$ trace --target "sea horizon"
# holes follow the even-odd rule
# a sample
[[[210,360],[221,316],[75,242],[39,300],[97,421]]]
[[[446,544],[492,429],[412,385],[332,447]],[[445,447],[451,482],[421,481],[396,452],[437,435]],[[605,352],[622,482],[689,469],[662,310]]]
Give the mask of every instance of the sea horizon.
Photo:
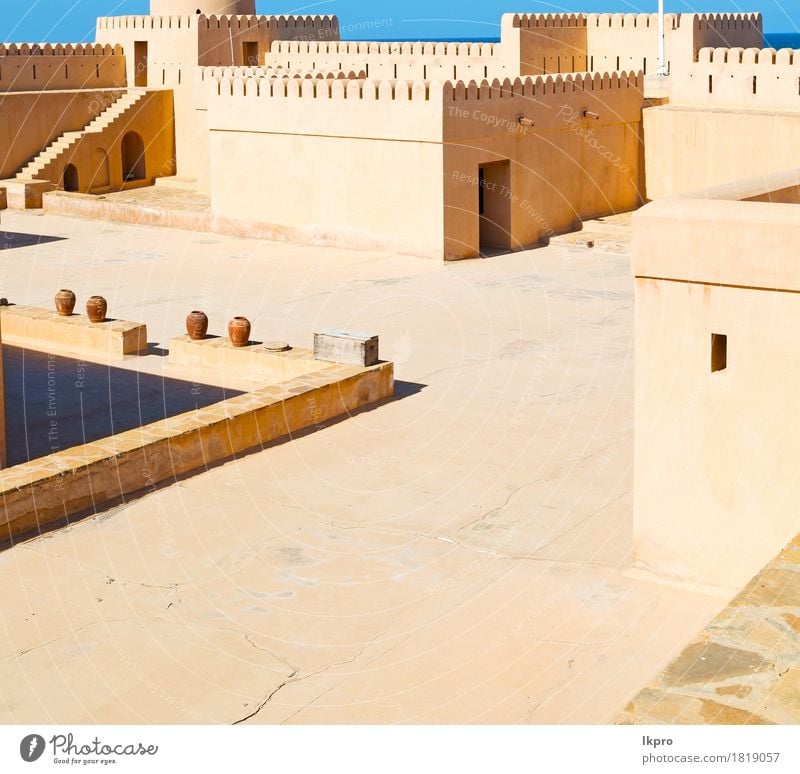
[[[398,43],[407,42],[440,42],[449,43],[453,42],[480,43],[500,43],[499,36],[480,37],[468,36],[461,37],[415,38],[380,38],[376,37],[366,38],[349,38],[345,40],[376,42]],[[778,49],[783,48],[800,49],[800,32],[764,32],[765,47]]]

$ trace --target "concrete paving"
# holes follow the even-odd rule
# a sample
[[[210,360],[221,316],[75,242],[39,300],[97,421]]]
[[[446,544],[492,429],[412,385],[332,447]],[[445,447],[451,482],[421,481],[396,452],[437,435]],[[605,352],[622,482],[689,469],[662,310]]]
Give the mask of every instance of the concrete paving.
[[[345,327],[381,334],[382,356],[396,361],[396,400],[144,495],[135,501],[0,553],[0,581],[4,589],[0,643],[0,723],[199,722],[493,722],[608,722],[725,606],[725,594],[666,585],[629,571],[631,541],[633,296],[627,249],[628,218],[605,219],[592,239],[555,241],[547,248],[456,264],[388,254],[330,249],[6,211],[3,230],[28,235],[0,252],[2,294],[14,302],[47,306],[60,287],[107,297],[110,315],[145,323],[156,347],[182,332],[186,312],[200,307],[210,315],[210,333],[222,333],[228,318],[241,313],[253,320],[253,336],[307,347],[316,328]]]

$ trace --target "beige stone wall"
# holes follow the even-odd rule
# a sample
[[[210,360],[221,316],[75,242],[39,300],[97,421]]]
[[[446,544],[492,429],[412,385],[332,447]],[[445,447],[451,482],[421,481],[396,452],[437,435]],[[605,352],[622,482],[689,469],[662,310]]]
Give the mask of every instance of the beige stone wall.
[[[315,241],[345,239],[354,244],[373,244],[377,237],[399,249],[441,257],[443,224],[442,175],[442,93],[417,82],[410,89],[403,83],[377,85],[370,81],[266,79],[223,78],[212,90],[209,107],[212,206],[217,216],[275,224],[285,229],[287,236]]]
[[[96,26],[96,41],[101,44],[120,44],[125,50],[128,81],[130,85],[155,87],[184,80],[198,62],[198,24],[201,17],[190,15],[178,16],[127,16],[98,18]],[[136,42],[147,44],[147,64],[146,69],[137,59]]]
[[[800,376],[800,283],[795,246],[800,235],[800,209],[795,204],[737,200],[773,190],[797,188],[800,176],[796,173],[746,181],[693,197],[667,199],[647,205],[634,216],[633,268],[636,279],[636,362],[634,535],[636,561],[643,567],[683,580],[738,589],[798,532],[796,504],[800,491],[796,462],[800,449],[800,411],[795,386]],[[711,371],[711,334],[727,335],[727,368]]]
[[[561,73],[575,71],[608,72],[634,70],[653,75],[658,67],[658,14],[649,14],[594,14],[504,14],[501,24],[501,52],[511,69],[518,69],[521,75],[539,73]],[[699,50],[705,46],[763,46],[761,14],[740,14],[665,14],[665,58],[671,73],[678,72],[694,60]]]
[[[434,80],[478,80],[518,76],[518,67],[512,67],[501,54],[501,45],[491,43],[387,42],[348,41],[335,42],[314,41],[275,41],[265,59],[267,66],[283,69],[288,72],[302,70],[363,71],[368,78],[379,79]]]
[[[197,180],[203,191],[208,189],[208,139],[205,94],[201,84],[198,92],[197,66],[243,66],[245,53],[255,51],[255,57],[262,61],[274,40],[339,40],[339,25],[336,16],[225,16],[188,14],[182,15],[105,17],[97,20],[96,38],[98,42],[121,42],[125,47],[130,84],[139,83],[154,88],[171,88],[174,92],[177,173],[182,177]],[[147,44],[146,79],[142,75],[141,61],[137,61],[136,42]],[[255,44],[255,49],[245,48],[245,44]]]
[[[531,75],[551,73],[567,73],[587,70],[587,17],[583,14],[512,14],[503,14],[501,21],[501,41],[502,53],[514,75]]]
[[[727,48],[704,48],[698,52],[698,60],[670,82],[670,103],[676,105],[694,105],[708,107],[731,107],[743,109],[766,109],[791,111],[800,109],[800,51],[789,49]]]
[[[693,48],[695,55],[701,48],[712,47],[740,47],[747,48],[752,47],[759,48],[763,47],[763,20],[760,13],[742,13],[738,14],[688,14],[692,19]]]
[[[44,148],[65,132],[81,130],[123,92],[113,90],[93,91],[57,91],[10,93],[0,95],[0,179],[12,177]]]
[[[725,108],[680,107],[670,105],[646,109],[643,116],[646,189],[647,199],[654,199],[695,190],[752,176],[769,174],[800,165],[800,148],[794,140],[800,130],[800,114],[792,111],[744,110]]]
[[[335,232],[344,243],[382,245],[447,259],[473,257],[479,251],[479,165],[505,159],[510,165],[509,249],[538,242],[552,234],[572,229],[583,218],[632,209],[640,203],[641,164],[640,125],[642,98],[640,78],[625,76],[541,78],[478,84],[376,82],[369,80],[224,78],[208,81],[212,204],[216,215],[268,223],[285,228],[291,235],[315,239]],[[535,121],[535,127],[526,130],[517,122],[520,114]],[[586,110],[599,119],[581,115]]]
[[[508,248],[517,249],[546,240],[550,236],[577,228],[581,220],[633,209],[641,203],[642,165],[641,133],[642,83],[640,75],[540,77],[492,87],[472,84],[468,87],[445,85],[445,257],[473,257],[480,248],[478,208],[480,164],[510,160],[509,192],[501,192],[508,200]],[[536,122],[532,128],[522,127],[518,122],[519,115]],[[600,118],[582,117],[586,109]]]
[[[199,34],[199,64],[206,66],[221,66],[232,65],[243,66],[263,64],[275,41],[339,41],[339,24],[336,16],[280,16],[216,17],[200,17],[198,22]],[[256,62],[246,61],[245,56],[248,50],[256,51]],[[245,44],[254,44],[256,49],[245,49]],[[300,67],[299,69],[320,69]]]
[[[601,72],[629,69],[641,70],[646,74],[654,74],[658,67],[658,14],[636,14],[587,14],[587,49],[589,68]],[[678,39],[682,32],[686,33],[685,23],[689,14],[665,14],[665,58],[668,69],[672,71],[673,64],[681,64],[681,57],[685,58],[687,63],[691,60],[691,45],[681,48]]]
[[[0,92],[10,92],[122,87],[126,86],[125,60],[122,48],[117,45],[100,45],[0,44]]]

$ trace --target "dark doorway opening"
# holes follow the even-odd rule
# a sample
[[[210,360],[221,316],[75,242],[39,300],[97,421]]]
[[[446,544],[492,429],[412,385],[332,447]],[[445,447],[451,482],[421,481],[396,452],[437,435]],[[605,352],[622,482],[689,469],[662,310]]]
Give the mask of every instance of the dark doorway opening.
[[[243,66],[254,67],[259,66],[259,47],[257,42],[243,42]]]
[[[146,179],[146,171],[144,143],[140,135],[136,132],[129,132],[123,138],[121,148],[123,177],[124,181],[141,180]]]
[[[137,87],[146,87],[148,84],[148,43],[145,41],[136,41],[134,44],[134,65],[135,69],[134,76],[134,85]]]
[[[63,187],[64,191],[73,192],[79,192],[79,176],[77,168],[75,165],[70,163],[65,166],[63,174]]]
[[[480,251],[482,255],[495,253],[511,249],[511,197],[510,160],[484,164],[479,167],[479,182],[478,205]]]

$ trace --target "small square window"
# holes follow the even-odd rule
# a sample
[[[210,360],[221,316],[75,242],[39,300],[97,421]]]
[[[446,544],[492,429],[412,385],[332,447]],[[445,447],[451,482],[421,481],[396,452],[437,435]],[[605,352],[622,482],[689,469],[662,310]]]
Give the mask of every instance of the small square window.
[[[714,372],[726,369],[727,365],[727,335],[711,333],[711,371]]]

